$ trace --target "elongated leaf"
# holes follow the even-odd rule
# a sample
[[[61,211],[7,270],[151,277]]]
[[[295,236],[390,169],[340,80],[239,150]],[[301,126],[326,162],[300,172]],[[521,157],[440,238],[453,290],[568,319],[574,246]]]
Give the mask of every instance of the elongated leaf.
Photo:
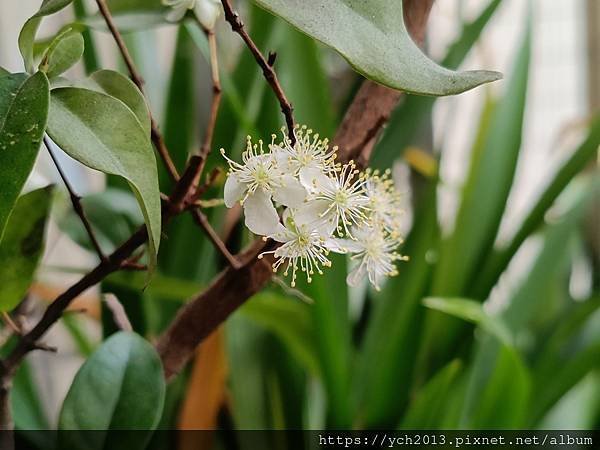
[[[359,72],[367,77],[392,88],[425,95],[447,95],[456,94],[473,88],[481,84],[499,79],[501,75],[495,72],[481,71],[456,72],[440,67],[425,56],[413,42],[403,22],[403,6],[401,1],[385,1],[381,0],[366,2],[355,0],[255,0],[258,5],[283,18],[302,31],[338,51]]]
[[[485,312],[481,303],[474,300],[455,298],[428,297],[423,300],[423,304],[429,308],[451,315],[478,325],[498,338],[505,345],[510,346],[513,342],[513,338],[509,329],[500,317],[495,317],[491,316]]]
[[[38,12],[29,19],[28,19],[21,30],[18,41],[21,54],[27,71],[32,73],[34,69],[34,64],[33,49],[35,37],[40,24],[43,17],[53,14],[61,10],[70,4],[73,0],[43,0],[42,4]]]
[[[559,221],[549,226],[545,231],[543,247],[537,255],[522,284],[511,298],[508,306],[503,313],[506,322],[511,329],[517,331],[523,329],[530,319],[535,318],[536,310],[544,307],[545,298],[543,294],[548,284],[568,261],[570,240],[590,202],[600,191],[600,179],[585,179],[573,185],[571,190],[565,193],[566,197],[562,200],[569,205]]]
[[[530,373],[517,352],[511,348],[503,346],[486,339],[480,348],[471,377],[469,390],[461,427],[471,427],[479,429],[514,429],[523,427],[532,389]]]
[[[160,244],[161,222],[161,210],[156,163],[149,137],[132,111],[123,102],[105,94],[85,89],[68,87],[53,90],[48,127],[48,132],[54,141],[73,158],[90,167],[109,174],[117,175],[126,179],[132,188],[143,213],[148,231],[149,254],[150,260],[149,268],[151,273],[156,264],[156,255]]]
[[[82,87],[105,93],[120,100],[131,109],[142,126],[145,132],[149,135],[151,131],[150,117],[149,110],[144,97],[135,84],[127,77],[118,72],[110,70],[100,70],[91,74],[89,78],[81,82]]]
[[[385,130],[381,139],[374,149],[369,165],[374,168],[384,169],[392,166],[393,161],[400,156],[406,147],[413,143],[420,127],[414,125],[423,123],[423,119],[430,114],[435,103],[435,98],[415,96],[408,96],[394,111]],[[441,63],[442,66],[452,69],[458,68],[479,38],[482,32],[500,5],[501,0],[491,0],[488,5],[474,21],[464,25],[460,36],[449,48]]]
[[[319,375],[319,367],[318,358],[315,352],[315,336],[310,313],[310,307],[306,304],[291,300],[275,294],[265,292],[255,296],[240,309],[241,314],[274,333],[287,345],[291,353],[295,355],[313,375]]]
[[[39,391],[36,385],[31,367],[26,360],[20,366],[14,378],[11,399],[11,407],[15,428],[23,430],[46,430],[50,427],[42,405]]]
[[[401,423],[400,428],[409,429],[439,429],[441,424],[442,418],[451,398],[450,393],[456,378],[459,374],[461,369],[461,363],[458,359],[450,363],[432,378],[418,393],[408,410]]]
[[[154,348],[140,336],[129,332],[120,332],[109,338],[85,363],[76,375],[63,404],[59,421],[59,430],[67,431],[59,434],[60,447],[72,450],[82,449],[126,449],[131,450],[144,449],[161,416],[165,393],[165,384],[161,362]],[[140,430],[130,434],[110,433],[119,430]],[[84,430],[98,430],[92,434]]]
[[[416,213],[414,225],[402,252],[410,257],[410,261],[404,266],[400,267],[400,275],[391,279],[380,293],[374,297],[372,317],[367,325],[364,341],[357,359],[353,388],[353,392],[359,413],[358,421],[369,427],[391,427],[396,426],[408,401],[416,366],[417,354],[422,331],[422,325],[425,308],[420,304],[430,279],[433,265],[430,255],[434,253],[439,243],[439,229],[437,221],[437,180],[431,180],[424,190],[421,201],[416,202],[420,207]]]
[[[33,280],[44,246],[46,225],[50,208],[53,189],[49,187],[33,191],[19,198],[5,231],[4,237],[0,243],[0,311],[4,312],[12,310],[23,299]]]
[[[24,75],[0,75],[0,166],[5,170],[0,178],[0,241],[2,238],[3,232],[14,205],[35,162],[45,128],[48,114],[49,92],[48,80],[43,73],[39,73],[23,81]]]
[[[108,0],[107,4],[113,16],[116,25],[122,33],[143,30],[166,23],[166,18],[169,8],[163,5],[160,0]],[[85,19],[85,23],[94,29],[107,30],[106,24],[103,18],[100,14],[96,14]]]
[[[435,295],[460,295],[465,287],[466,282],[476,269],[480,260],[488,254],[493,244],[512,184],[520,149],[527,88],[531,43],[531,31],[529,26],[516,61],[511,79],[507,89],[508,93],[497,106],[491,119],[490,128],[482,150],[473,156],[453,234],[443,247],[433,289]],[[456,263],[457,255],[460,255],[460,264]]]
[[[77,63],[83,54],[84,50],[84,43],[83,36],[79,32],[69,29],[56,37],[49,46],[39,66],[39,70],[44,71],[50,79],[60,75]]]
[[[486,296],[500,275],[526,238],[532,234],[543,222],[545,214],[575,175],[582,170],[585,166],[596,154],[600,145],[600,116],[596,116],[590,126],[589,134],[584,141],[563,164],[543,191],[516,233],[507,245],[497,250],[488,258],[473,289],[474,295],[480,297]]]

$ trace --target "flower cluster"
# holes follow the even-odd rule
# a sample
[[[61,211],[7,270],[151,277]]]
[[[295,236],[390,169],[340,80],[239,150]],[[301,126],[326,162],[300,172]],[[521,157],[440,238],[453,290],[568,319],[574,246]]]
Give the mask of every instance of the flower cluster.
[[[377,171],[360,172],[353,162],[342,164],[336,162],[336,147],[330,148],[327,139],[322,139],[305,126],[295,128],[295,144],[284,133],[282,142],[277,143],[274,134],[266,151],[262,141],[254,144],[249,136],[241,163],[232,160],[221,150],[230,167],[225,185],[224,200],[226,207],[232,207],[238,203],[243,206],[246,226],[254,233],[273,239],[281,244],[277,249],[262,254],[272,253],[275,257],[274,272],[282,267],[286,276],[291,272],[291,285],[295,286],[298,271],[305,273],[309,283],[315,273],[322,274],[322,269],[331,265],[330,252],[350,254],[357,262],[347,279],[348,285],[355,286],[366,276],[377,290],[385,277],[397,275],[396,262],[407,259],[396,251],[402,242],[399,232],[401,213],[400,198],[388,171],[382,175]],[[277,207],[283,209],[281,218]]]

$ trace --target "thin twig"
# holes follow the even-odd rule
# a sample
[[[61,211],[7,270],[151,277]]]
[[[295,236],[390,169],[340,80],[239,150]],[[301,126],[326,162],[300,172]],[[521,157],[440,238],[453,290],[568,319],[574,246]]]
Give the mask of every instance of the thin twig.
[[[79,217],[100,260],[105,262],[106,258],[89,220],[84,210],[81,202],[81,198],[75,191],[68,179],[51,147],[51,144],[47,136],[44,136],[43,141],[46,148],[69,194],[72,205],[74,210]]]
[[[144,93],[144,81],[136,67],[134,62],[128,50],[123,38],[116,25],[105,0],[96,0],[99,9],[117,45],[128,70],[131,79],[142,93]],[[150,112],[151,130],[151,138],[171,178],[176,182],[179,178],[179,174],[175,165],[166,146],[163,138],[159,130],[158,124]]]
[[[290,140],[295,144],[294,124],[293,109],[285,94],[271,63],[274,63],[276,57],[270,57],[268,61],[263,55],[244,28],[244,24],[238,14],[233,9],[230,0],[221,0],[223,5],[226,21],[230,24],[233,31],[240,35],[253,55],[258,64],[262,69],[264,77],[271,87],[278,99],[280,104],[281,110],[285,118],[288,131],[288,135]]]
[[[196,208],[191,211],[194,220],[204,231],[213,245],[227,261],[230,266],[234,269],[239,269],[242,265],[235,256],[230,253],[225,244],[213,228],[204,214]]]

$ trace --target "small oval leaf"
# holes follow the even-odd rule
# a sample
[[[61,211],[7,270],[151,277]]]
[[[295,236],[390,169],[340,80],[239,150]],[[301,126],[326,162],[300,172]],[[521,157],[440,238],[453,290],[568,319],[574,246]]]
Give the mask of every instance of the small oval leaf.
[[[144,449],[153,431],[158,425],[162,412],[166,388],[160,359],[152,345],[140,336],[132,332],[118,332],[105,341],[99,349],[92,354],[77,373],[64,401],[59,420],[59,447],[67,450],[94,449],[131,450]],[[117,430],[136,430],[136,433],[113,433]],[[87,430],[97,430],[93,434]]]
[[[73,87],[53,89],[48,126],[48,133],[58,146],[75,159],[87,166],[105,173],[121,176],[128,181],[138,201],[148,229],[149,257],[149,272],[151,273],[156,265],[156,255],[160,244],[161,226],[161,209],[156,162],[150,139],[135,115],[123,102],[106,94],[86,89]]]
[[[111,70],[99,70],[80,83],[81,87],[105,93],[120,100],[133,111],[146,132],[149,135],[151,131],[151,126],[149,110],[147,104],[143,95],[134,83],[127,77],[118,72]]]
[[[52,198],[52,187],[47,187],[30,192],[20,197],[17,202],[5,230],[4,236],[0,243],[0,312],[6,312],[12,310],[24,297],[32,282],[44,248],[46,226]]]
[[[69,30],[55,37],[48,48],[40,64],[39,69],[45,72],[50,79],[60,75],[77,63],[82,56],[84,51],[84,40],[80,32]]]
[[[10,74],[0,75],[0,167],[9,169],[0,177],[0,241],[10,214],[36,159],[46,124],[48,114],[49,94],[49,87],[47,77],[42,73],[38,73],[28,78],[23,74]]]
[[[300,30],[336,50],[360,73],[375,81],[392,88],[418,94],[440,96],[457,94],[502,77],[500,73],[488,71],[474,71],[458,72],[446,69],[438,65],[423,54],[410,37],[403,20],[403,2],[399,0],[255,0],[258,5],[281,17]]]
[[[34,69],[34,42],[37,31],[43,17],[53,14],[63,9],[70,4],[73,0],[44,0],[38,12],[26,21],[20,32],[18,40],[19,49],[23,58],[24,64],[27,72],[32,73]]]

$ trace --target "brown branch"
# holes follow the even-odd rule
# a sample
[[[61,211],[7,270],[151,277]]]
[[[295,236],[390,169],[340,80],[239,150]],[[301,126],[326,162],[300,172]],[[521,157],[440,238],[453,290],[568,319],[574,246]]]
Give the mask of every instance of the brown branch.
[[[89,237],[91,243],[101,261],[105,261],[106,257],[103,252],[89,220],[88,219],[81,203],[81,198],[74,190],[56,157],[56,156],[52,150],[51,145],[47,136],[44,136],[43,141],[46,148],[69,194],[72,205],[74,210],[79,217]]]
[[[289,139],[295,143],[293,109],[284,92],[282,87],[272,66],[269,62],[274,63],[275,57],[269,56],[269,60],[266,59],[246,31],[243,23],[237,12],[233,10],[230,0],[221,0],[223,5],[226,21],[230,24],[233,31],[239,34],[253,55],[256,61],[261,68],[264,76],[274,92],[278,100],[287,125]]]
[[[264,242],[258,240],[252,248],[243,254],[241,260],[246,262],[240,269],[226,268],[205,291],[186,304],[178,314],[167,330],[159,337],[156,346],[162,360],[167,379],[180,372],[193,355],[197,345],[221,324],[234,311],[253,295],[266,286],[273,276],[271,268],[272,259],[269,255],[262,259],[257,259],[256,255],[263,250]],[[367,162],[377,134],[388,119],[402,94],[366,80],[351,105],[342,122],[334,141],[339,147],[340,160],[347,160],[365,155]],[[415,40],[422,42],[426,22],[433,0],[404,0],[405,8],[405,20]],[[233,25],[240,19],[232,13],[228,0],[223,0],[228,21]],[[275,248],[274,242],[269,242],[264,250]]]
[[[117,45],[128,70],[131,79],[142,93],[144,93],[144,81],[137,69],[133,60],[129,52],[122,36],[118,30],[105,0],[96,0],[98,7]],[[171,178],[176,181],[180,178],[176,167],[165,144],[164,140],[159,130],[158,125],[150,112],[151,130],[151,138]]]

